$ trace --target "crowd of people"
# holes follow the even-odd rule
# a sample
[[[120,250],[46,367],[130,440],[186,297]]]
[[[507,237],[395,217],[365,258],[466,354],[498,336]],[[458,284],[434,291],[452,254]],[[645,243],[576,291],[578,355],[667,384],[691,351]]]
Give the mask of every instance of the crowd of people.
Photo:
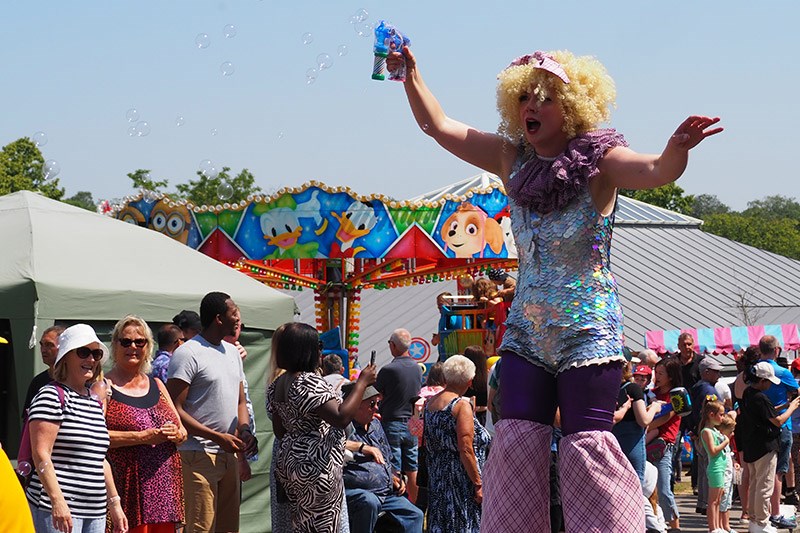
[[[248,410],[242,361],[247,351],[236,341],[241,325],[238,308],[228,295],[210,292],[201,303],[199,316],[186,311],[158,330],[159,351],[149,325],[138,316],[126,316],[112,328],[110,350],[87,324],[49,328],[41,335],[40,350],[48,370],[31,380],[27,416],[34,468],[25,483],[35,531],[129,531],[161,533],[185,526],[185,531],[238,531],[240,484],[250,477],[241,468],[256,446]],[[393,359],[380,370],[369,364],[351,382],[339,356],[323,355],[318,332],[311,326],[293,321],[277,328],[272,339],[272,368],[265,401],[275,434],[270,482],[272,531],[374,532],[378,531],[480,532],[484,507],[484,475],[493,437],[479,418],[481,403],[496,424],[503,418],[499,402],[503,357],[488,368],[483,348],[474,345],[433,365],[423,380],[423,370],[409,354],[410,332],[396,329],[387,341]],[[624,366],[610,432],[639,481],[646,533],[679,530],[680,517],[672,490],[681,477],[683,441],[691,442],[696,512],[706,515],[710,533],[732,532],[737,518],[729,515],[735,495],[742,502],[739,520],[752,532],[794,527],[794,516],[781,516],[780,504],[796,502],[800,436],[794,435],[800,399],[797,395],[800,360],[786,361],[775,338],[768,335],[736,357],[737,376],[730,387],[721,381],[720,357],[696,354],[692,335],[683,333],[677,353],[657,355],[649,349],[638,353]],[[558,453],[563,425],[557,410],[551,425],[550,474],[541,480],[551,496],[548,531],[564,531]],[[676,406],[677,393],[691,408]],[[101,367],[110,358],[110,369],[103,374]]]

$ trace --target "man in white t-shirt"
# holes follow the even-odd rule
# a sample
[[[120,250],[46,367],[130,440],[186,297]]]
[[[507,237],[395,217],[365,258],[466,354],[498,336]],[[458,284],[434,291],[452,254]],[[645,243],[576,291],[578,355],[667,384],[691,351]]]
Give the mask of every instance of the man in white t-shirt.
[[[225,336],[234,334],[240,320],[238,308],[228,294],[213,291],[203,298],[200,308],[202,331],[175,350],[169,364],[167,387],[190,438],[179,447],[182,460],[186,509],[186,533],[215,531],[220,532],[239,531],[240,482],[236,453],[248,453],[256,449],[257,443],[250,429],[243,385],[244,374],[241,358],[235,346],[222,340]]]

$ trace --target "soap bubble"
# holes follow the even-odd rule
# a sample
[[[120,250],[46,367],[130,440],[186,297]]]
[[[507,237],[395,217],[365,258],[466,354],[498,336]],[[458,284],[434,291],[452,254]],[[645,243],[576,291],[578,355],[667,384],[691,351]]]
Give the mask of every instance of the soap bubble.
[[[234,190],[231,184],[224,180],[217,188],[217,195],[220,200],[228,200],[233,196]]]
[[[60,173],[60,165],[57,161],[53,160],[47,160],[43,167],[43,177],[45,181],[54,177]]]
[[[331,67],[333,63],[330,55],[326,53],[320,53],[316,59],[320,71],[327,69]]]
[[[140,121],[136,123],[137,132],[137,136],[141,137],[149,135],[151,128],[148,122],[144,121]]]
[[[185,124],[185,120],[183,116],[182,115],[178,115],[176,118],[175,124],[179,127]]]
[[[205,33],[200,33],[195,37],[195,42],[196,46],[200,49],[204,49],[209,47],[211,41],[209,35]]]
[[[217,128],[212,128],[210,133],[211,133],[212,136],[216,136],[218,132]]]
[[[133,137],[137,136],[138,130],[137,126],[136,125],[132,125],[128,127],[127,132],[129,136]]]
[[[138,110],[134,108],[131,108],[126,111],[126,119],[130,122],[136,122],[139,118],[139,114]]]
[[[209,170],[210,169],[214,167],[214,163],[209,159],[206,159],[201,161],[199,165],[199,169],[202,174],[206,174]]]
[[[368,13],[364,8],[360,8],[355,12],[354,17],[355,17],[357,22],[362,22],[366,21],[368,17]]]
[[[209,178],[211,179],[215,179],[219,174],[219,170],[214,166],[213,166],[207,170],[204,174]]]
[[[231,76],[235,71],[234,66],[231,62],[227,61],[225,62],[224,62],[220,65],[220,69],[221,73],[225,76]]]
[[[309,32],[307,32],[302,35],[302,41],[304,45],[307,45],[313,42],[313,35]]]
[[[348,54],[348,49],[346,45],[343,44],[338,46],[337,52],[338,56],[342,57]]]
[[[39,131],[34,133],[32,137],[32,141],[34,142],[35,146],[40,147],[46,145],[48,141],[48,136],[43,132]]]
[[[364,22],[359,22],[354,25],[354,29],[359,36],[363,37],[367,37],[372,35],[374,27],[370,23]]]
[[[27,477],[31,474],[33,469],[31,464],[26,461],[20,461],[17,465],[16,471],[19,475],[23,477]]]
[[[236,36],[237,32],[236,28],[233,24],[229,24],[223,27],[223,33],[226,38],[232,38]]]
[[[283,139],[285,135],[284,132],[279,132],[277,137],[279,141],[280,140]]]
[[[318,71],[314,68],[309,68],[306,72],[306,83],[310,85],[311,84],[313,84],[317,77]]]
[[[429,126],[426,122],[425,124],[423,124],[422,128],[425,132],[426,131],[429,129]]]

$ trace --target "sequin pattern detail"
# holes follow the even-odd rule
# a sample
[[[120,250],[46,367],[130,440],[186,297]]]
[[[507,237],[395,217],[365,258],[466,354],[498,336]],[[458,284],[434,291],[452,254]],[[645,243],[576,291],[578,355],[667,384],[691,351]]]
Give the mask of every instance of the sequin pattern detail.
[[[587,183],[571,202],[562,209],[540,214],[510,198],[509,203],[513,230],[519,254],[519,276],[515,297],[506,322],[507,328],[501,350],[514,352],[555,374],[570,368],[622,359],[622,313],[617,294],[617,285],[610,268],[610,251],[613,227],[613,216],[603,217],[594,207]],[[517,169],[523,164],[518,162]]]

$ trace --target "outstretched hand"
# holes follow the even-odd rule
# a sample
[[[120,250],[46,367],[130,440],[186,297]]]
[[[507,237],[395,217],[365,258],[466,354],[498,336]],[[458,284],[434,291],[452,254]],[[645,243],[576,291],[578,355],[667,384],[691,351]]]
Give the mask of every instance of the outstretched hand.
[[[722,127],[711,129],[707,129],[720,121],[719,117],[713,118],[701,116],[690,116],[678,127],[670,139],[669,144],[681,149],[688,150],[696,146],[703,140],[708,137],[719,133],[723,131]]]

